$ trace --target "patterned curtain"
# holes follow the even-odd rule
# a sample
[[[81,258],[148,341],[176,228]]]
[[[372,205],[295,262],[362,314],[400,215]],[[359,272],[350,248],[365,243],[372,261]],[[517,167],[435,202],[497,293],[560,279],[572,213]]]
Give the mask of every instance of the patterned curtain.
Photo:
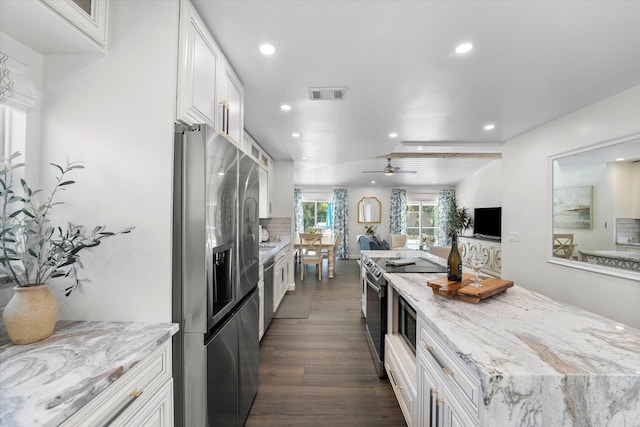
[[[455,190],[441,190],[439,194],[438,205],[438,223],[439,225],[438,240],[437,244],[441,246],[449,246],[451,243],[451,232],[448,226],[448,218],[451,207],[455,199]]]
[[[295,234],[304,232],[303,212],[302,199],[302,193],[300,189],[294,189],[294,219],[295,221],[294,226],[294,230]]]
[[[346,259],[348,255],[348,206],[347,189],[334,189],[332,199],[333,229],[334,235],[338,232],[342,233],[341,239],[336,254],[336,259]]]
[[[392,234],[406,234],[407,223],[406,219],[407,202],[406,189],[396,189],[392,189],[391,198],[390,210],[389,233]]]

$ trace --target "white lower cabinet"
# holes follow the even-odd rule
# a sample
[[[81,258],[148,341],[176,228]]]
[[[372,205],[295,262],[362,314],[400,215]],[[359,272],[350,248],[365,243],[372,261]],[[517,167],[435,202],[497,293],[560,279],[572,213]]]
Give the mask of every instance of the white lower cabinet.
[[[406,347],[400,340],[399,336],[386,334],[385,339],[385,357],[384,362],[386,371],[390,382],[408,426],[414,426],[414,414],[417,395],[415,380],[416,374],[414,369],[412,369],[415,365],[413,354],[408,354]]]
[[[418,319],[417,356],[416,364],[418,377],[417,416],[420,421],[419,425],[427,427],[451,427],[455,426],[474,427],[482,425],[483,416],[480,392],[480,379],[464,363],[457,354],[437,337],[423,319]]]
[[[160,427],[173,426],[173,387],[171,357],[171,338],[141,361],[128,372],[65,421],[61,426],[93,426],[98,425],[121,426],[155,426]]]
[[[287,246],[275,255],[274,276],[274,312],[277,310],[289,287],[289,270],[290,266],[289,259],[291,256],[290,246]]]

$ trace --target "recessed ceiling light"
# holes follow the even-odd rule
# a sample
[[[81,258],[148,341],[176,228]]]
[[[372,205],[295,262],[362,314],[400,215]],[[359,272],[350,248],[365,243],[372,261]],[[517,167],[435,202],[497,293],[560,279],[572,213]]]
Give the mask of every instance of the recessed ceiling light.
[[[465,54],[469,52],[473,49],[473,44],[469,42],[466,42],[459,45],[455,48],[455,52],[459,54]]]
[[[219,177],[220,176],[224,176],[225,174],[225,173],[221,171],[222,172],[218,172]]]
[[[276,50],[274,46],[270,44],[262,44],[259,48],[260,52],[266,55],[270,55],[274,54]]]
[[[280,106],[281,110],[286,111],[288,111],[292,109],[291,105],[285,104],[283,104]]]
[[[389,137],[391,138],[395,138],[399,135],[397,133],[393,132],[389,134]]]
[[[422,151],[423,149],[423,147],[421,146],[419,146],[415,148],[419,151]]]
[[[495,129],[495,124],[491,123],[484,125],[484,130],[488,131],[491,130]]]
[[[306,160],[309,159],[305,156],[302,156],[301,159],[302,160]]]
[[[622,331],[624,331],[624,329],[625,329],[623,325],[619,324],[617,325],[615,325],[615,329]]]
[[[301,134],[297,132],[294,132],[290,135],[295,138],[299,138],[301,135]]]
[[[433,179],[432,184],[436,184],[438,182],[434,180]]]
[[[622,157],[619,158],[616,158],[616,161],[623,161],[626,159]]]
[[[375,184],[375,181],[371,181],[372,184]]]

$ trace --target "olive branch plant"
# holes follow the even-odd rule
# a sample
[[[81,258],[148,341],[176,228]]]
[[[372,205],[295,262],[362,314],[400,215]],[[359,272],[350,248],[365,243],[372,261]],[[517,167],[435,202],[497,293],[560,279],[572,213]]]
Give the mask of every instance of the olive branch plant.
[[[84,282],[90,280],[78,278],[77,269],[82,267],[80,260],[80,254],[83,250],[98,246],[102,240],[116,235],[130,233],[135,227],[130,227],[118,232],[107,231],[106,226],[96,226],[90,232],[84,226],[67,223],[66,229],[50,225],[49,215],[54,207],[64,202],[54,201],[58,193],[76,182],[67,178],[73,170],[85,168],[80,162],[68,162],[64,167],[54,163],[49,163],[59,172],[54,187],[48,194],[42,190],[33,190],[24,179],[19,179],[19,185],[15,183],[14,171],[25,166],[24,162],[17,164],[16,160],[21,154],[17,152],[7,157],[3,157],[0,164],[0,194],[2,201],[0,240],[0,271],[10,277],[18,287],[26,287],[44,284],[51,278],[65,277],[73,281],[64,289],[67,297]]]

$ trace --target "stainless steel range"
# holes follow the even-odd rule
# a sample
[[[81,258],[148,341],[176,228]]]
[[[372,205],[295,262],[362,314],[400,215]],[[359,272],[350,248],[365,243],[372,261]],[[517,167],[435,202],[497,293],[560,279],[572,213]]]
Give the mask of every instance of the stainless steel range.
[[[423,257],[411,258],[370,258],[364,257],[362,262],[366,270],[366,338],[379,378],[385,377],[384,360],[384,344],[387,331],[387,281],[384,277],[384,272],[391,273],[440,273],[448,271],[446,267],[431,260]]]

